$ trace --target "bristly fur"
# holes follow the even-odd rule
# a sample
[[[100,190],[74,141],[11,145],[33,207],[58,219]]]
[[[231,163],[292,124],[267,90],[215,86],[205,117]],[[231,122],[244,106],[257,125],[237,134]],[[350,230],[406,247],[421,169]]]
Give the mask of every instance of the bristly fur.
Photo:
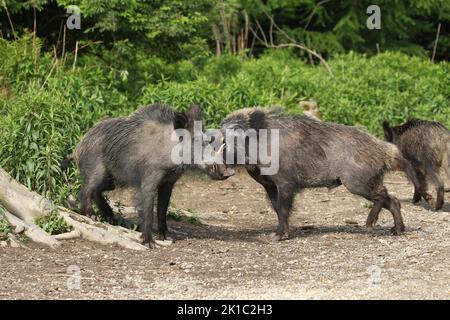
[[[174,116],[175,112],[169,107],[164,105],[156,104],[144,106],[140,108],[130,115],[128,118],[132,119],[136,121],[140,121],[140,122],[148,120],[152,120],[167,124],[174,122]]]
[[[279,172],[269,177],[261,175],[261,165],[246,164],[246,168],[250,175],[265,188],[279,219],[279,226],[276,234],[280,240],[288,231],[288,218],[291,208],[294,193],[305,188],[316,187],[335,187],[343,184],[351,192],[362,196],[375,203],[374,208],[369,215],[367,224],[371,226],[375,224],[380,210],[384,207],[391,211],[394,217],[395,225],[395,233],[400,233],[404,228],[400,212],[400,201],[388,194],[383,184],[383,175],[390,170],[402,170],[407,172],[413,182],[418,183],[408,162],[404,159],[396,146],[378,139],[359,128],[332,123],[322,122],[306,116],[292,116],[285,114],[281,108],[246,108],[229,114],[222,122],[222,132],[226,135],[227,129],[238,128],[245,130],[250,129],[279,129]]]
[[[419,181],[419,187],[415,189],[413,202],[418,202],[422,197],[436,210],[441,209],[444,203],[444,183],[440,176],[441,171],[445,171],[450,179],[450,131],[439,122],[415,119],[409,121],[402,125],[391,128],[387,121],[383,121],[383,127],[386,140],[391,142],[398,146],[404,156],[412,165]],[[436,187],[437,197],[435,202],[431,195],[426,192],[428,188],[427,183],[431,183]]]
[[[435,121],[430,121],[417,119],[413,119],[408,121],[402,125],[394,127],[392,127],[392,129],[396,135],[401,135],[405,133],[407,131],[416,128],[420,127],[422,128],[424,127],[435,128],[435,129],[449,132],[447,128],[440,123]]]
[[[303,115],[288,115],[280,108],[271,108],[267,109],[258,107],[260,108],[247,108],[236,111],[228,115],[222,122],[222,127],[225,128],[236,125],[244,130],[251,129],[280,129],[280,134],[286,138],[289,138],[289,146],[296,150],[308,152],[315,150],[317,156],[325,158],[327,157],[324,149],[333,143],[337,144],[339,139],[347,143],[356,144],[360,147],[355,150],[355,159],[362,163],[376,167],[380,167],[386,170],[401,169],[395,164],[400,154],[397,148],[391,144],[381,141],[360,128],[319,121]]]

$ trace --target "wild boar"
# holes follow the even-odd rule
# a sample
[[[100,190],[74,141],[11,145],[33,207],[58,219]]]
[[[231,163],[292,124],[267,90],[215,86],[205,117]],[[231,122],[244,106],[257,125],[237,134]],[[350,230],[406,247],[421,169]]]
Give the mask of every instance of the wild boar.
[[[143,107],[127,117],[110,118],[99,122],[87,132],[83,139],[79,142],[71,156],[65,160],[65,166],[74,158],[79,169],[82,181],[82,186],[78,196],[81,206],[81,212],[87,215],[94,215],[92,201],[96,204],[101,214],[110,222],[113,218],[113,211],[101,193],[122,186],[128,186],[137,190],[141,210],[140,214],[143,218],[142,233],[143,241],[152,247],[154,242],[152,235],[153,207],[157,195],[158,232],[164,240],[167,236],[168,230],[166,220],[166,214],[173,187],[175,183],[187,168],[199,167],[207,172],[214,179],[225,179],[234,173],[223,165],[214,163],[210,165],[187,163],[173,163],[172,152],[177,142],[173,140],[172,135],[175,129],[186,129],[192,132],[194,127],[194,121],[202,121],[201,109],[197,106],[192,106],[185,112],[175,112],[169,107],[155,104]]]
[[[444,201],[444,184],[441,175],[444,171],[450,179],[450,131],[444,126],[438,122],[414,119],[407,122],[399,126],[391,127],[387,121],[383,122],[384,135],[386,140],[396,145],[400,150],[405,158],[410,162],[413,167],[419,182],[419,187],[414,190],[413,202],[416,203],[420,201],[422,197],[427,201],[434,210],[439,210],[443,207]],[[428,193],[428,184],[432,184],[435,188],[436,192],[436,200],[434,200],[432,195]]]
[[[318,187],[334,188],[342,184],[352,193],[361,196],[374,203],[366,223],[367,227],[373,227],[382,208],[388,209],[392,214],[394,221],[393,233],[397,235],[403,232],[405,228],[401,214],[401,206],[398,199],[389,194],[383,183],[383,175],[390,170],[399,170],[406,171],[414,184],[418,185],[411,165],[403,157],[395,145],[383,141],[355,127],[318,121],[306,116],[286,116],[281,109],[247,108],[231,113],[222,121],[221,128],[225,145],[227,165],[236,160],[236,156],[229,155],[243,153],[242,148],[234,147],[234,139],[251,130],[256,130],[258,139],[260,139],[262,130],[266,129],[270,136],[278,129],[279,143],[270,142],[267,148],[271,150],[272,158],[274,152],[279,152],[279,170],[271,175],[263,175],[262,170],[268,165],[261,163],[260,159],[252,164],[246,154],[244,166],[251,177],[263,186],[278,217],[279,224],[275,236],[278,241],[289,236],[289,226],[288,222],[295,194],[305,188]],[[249,151],[250,141],[246,140],[244,153]]]

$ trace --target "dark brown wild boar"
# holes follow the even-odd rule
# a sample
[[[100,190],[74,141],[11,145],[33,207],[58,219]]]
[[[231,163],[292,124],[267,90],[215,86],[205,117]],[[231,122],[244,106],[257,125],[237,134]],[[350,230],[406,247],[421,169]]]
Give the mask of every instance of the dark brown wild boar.
[[[401,206],[399,200],[389,194],[383,184],[383,177],[386,172],[392,170],[407,171],[413,182],[417,184],[413,170],[408,161],[404,159],[396,146],[378,139],[371,135],[355,127],[318,121],[305,116],[287,116],[279,109],[249,108],[233,112],[224,119],[221,126],[225,141],[227,155],[242,152],[234,147],[234,140],[250,129],[268,129],[269,133],[275,129],[279,129],[279,146],[273,145],[267,147],[273,152],[279,149],[279,171],[272,175],[262,175],[261,170],[266,166],[259,162],[255,164],[249,163],[247,157],[244,165],[249,174],[264,187],[274,209],[278,216],[279,225],[275,235],[278,241],[289,235],[288,219],[292,208],[294,194],[306,188],[317,187],[333,188],[342,184],[352,193],[366,198],[374,204],[370,212],[366,223],[368,227],[373,227],[382,208],[386,208],[392,213],[394,221],[393,233],[397,235],[405,230],[401,214]],[[233,142],[230,148],[231,138]]]
[[[405,158],[411,163],[413,167],[419,182],[419,187],[414,190],[413,202],[416,203],[420,201],[422,197],[429,203],[434,210],[439,210],[443,207],[444,201],[444,183],[441,177],[442,170],[450,179],[450,131],[440,123],[432,121],[420,120],[411,120],[400,126],[391,127],[387,121],[383,122],[383,127],[386,140],[395,144],[400,150]],[[436,201],[428,191],[428,184],[432,184],[436,190]]]
[[[166,238],[168,231],[166,221],[166,214],[173,187],[175,183],[186,169],[198,167],[204,170],[214,179],[224,179],[234,173],[223,165],[217,164],[208,165],[202,164],[195,165],[191,163],[175,164],[172,160],[172,151],[177,142],[172,140],[173,129],[186,129],[192,132],[194,127],[194,121],[202,120],[201,109],[197,106],[192,106],[185,112],[176,112],[167,106],[151,105],[139,109],[128,117],[111,118],[101,121],[88,131],[76,147],[74,153],[62,164],[67,166],[71,159],[75,159],[81,175],[82,185],[79,195],[82,213],[88,215],[94,215],[92,201],[96,204],[101,214],[110,222],[113,218],[113,211],[101,193],[122,186],[132,187],[136,189],[141,210],[140,214],[143,219],[142,234],[144,243],[148,243],[151,248],[153,244],[152,230],[153,206],[157,196],[158,231],[162,239]],[[190,148],[191,141],[186,141]]]

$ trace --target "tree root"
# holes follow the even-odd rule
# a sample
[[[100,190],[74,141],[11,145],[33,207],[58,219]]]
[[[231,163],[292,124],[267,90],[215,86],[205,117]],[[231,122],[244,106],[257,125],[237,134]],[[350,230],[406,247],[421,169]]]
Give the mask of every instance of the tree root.
[[[137,250],[148,250],[145,246],[140,243],[140,233],[118,226],[114,226],[102,223],[96,222],[84,216],[75,213],[59,206],[58,211],[58,215],[64,218],[67,224],[73,227],[75,231],[79,232],[81,238],[107,245],[115,244],[128,249]]]
[[[53,248],[57,247],[61,244],[57,240],[48,234],[42,229],[36,225],[32,223],[28,223],[20,219],[14,215],[5,210],[4,215],[7,221],[15,228],[14,233],[17,234],[23,233],[30,239],[35,242],[45,244]]]

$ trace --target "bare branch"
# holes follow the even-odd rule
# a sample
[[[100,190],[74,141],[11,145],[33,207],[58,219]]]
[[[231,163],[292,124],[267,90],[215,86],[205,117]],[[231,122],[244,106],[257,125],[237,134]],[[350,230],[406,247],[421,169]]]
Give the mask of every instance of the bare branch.
[[[276,24],[272,16],[269,16],[266,12],[266,14],[270,21],[270,26],[269,41],[259,21],[257,19],[255,22],[257,27],[257,31],[250,27],[250,30],[256,39],[260,42],[267,48],[277,48],[294,47],[307,52],[309,54],[317,58],[324,65],[331,77],[335,76],[334,75],[330,66],[320,54],[313,50],[309,48],[305,45],[296,41],[291,37]],[[279,32],[287,38],[291,42],[289,43],[274,44],[273,39],[273,27]]]
[[[322,5],[323,5],[331,1],[332,0],[324,0],[317,3],[317,4],[312,11],[307,20],[307,22],[304,28],[305,32],[309,26],[315,13],[316,13],[316,9]]]
[[[431,60],[433,63],[435,58],[437,47],[438,42],[441,28],[441,23],[439,23],[437,28],[436,37],[436,38],[433,49],[432,58]]]
[[[262,27],[257,19],[256,18],[256,23],[259,30],[260,31],[264,41],[263,40],[264,44],[269,44],[267,40],[266,36]]]
[[[269,31],[270,45],[272,46],[274,45],[273,40],[273,31],[274,21],[273,14],[270,18],[270,27]]]

